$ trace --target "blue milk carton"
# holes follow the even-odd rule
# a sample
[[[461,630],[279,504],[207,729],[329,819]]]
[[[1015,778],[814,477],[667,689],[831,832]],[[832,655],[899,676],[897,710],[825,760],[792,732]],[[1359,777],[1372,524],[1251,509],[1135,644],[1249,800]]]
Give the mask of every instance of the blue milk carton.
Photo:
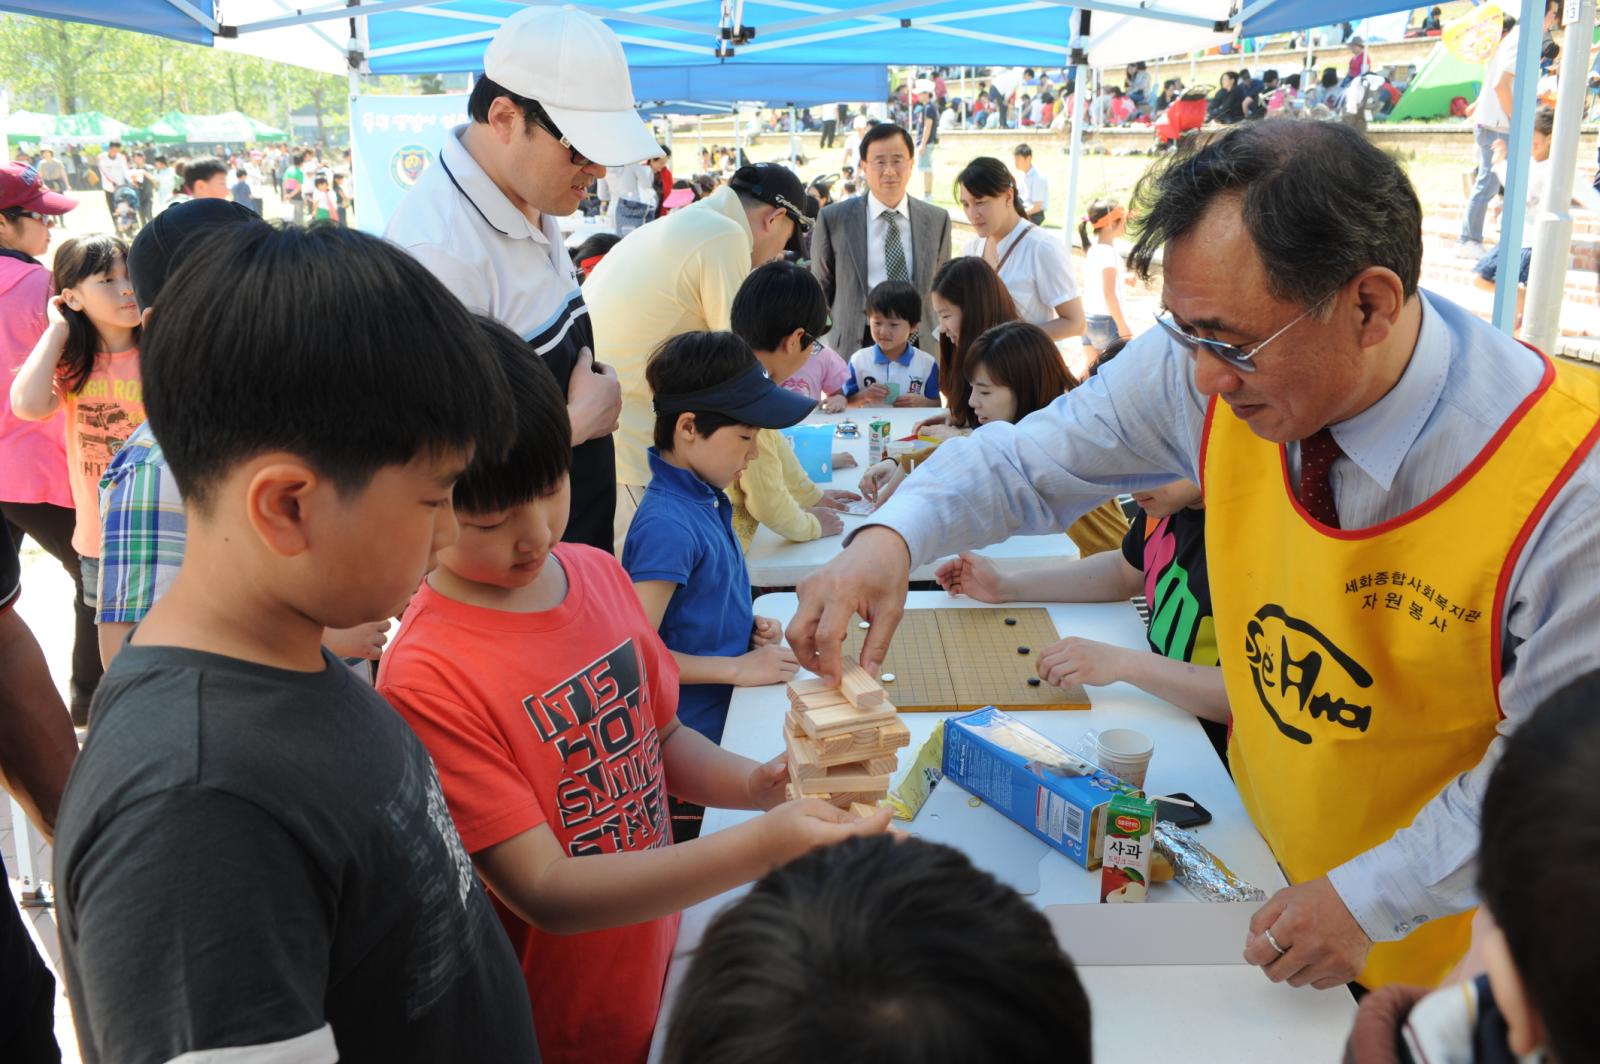
[[[1100,866],[1108,803],[1115,794],[1139,794],[1116,777],[1088,763],[1002,711],[989,707],[946,721],[943,763],[944,775],[983,800],[1085,869],[1092,870]]]

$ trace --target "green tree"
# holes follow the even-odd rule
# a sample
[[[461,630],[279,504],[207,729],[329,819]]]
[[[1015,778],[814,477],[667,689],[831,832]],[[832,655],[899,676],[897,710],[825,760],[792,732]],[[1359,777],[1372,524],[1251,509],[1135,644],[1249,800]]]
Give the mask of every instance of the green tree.
[[[28,16],[0,15],[0,84],[11,90],[17,107],[68,113],[97,110],[135,124],[147,124],[173,109],[193,114],[237,110],[288,129],[291,111],[309,103],[317,109],[319,137],[346,123],[344,78],[241,54],[132,32]]]

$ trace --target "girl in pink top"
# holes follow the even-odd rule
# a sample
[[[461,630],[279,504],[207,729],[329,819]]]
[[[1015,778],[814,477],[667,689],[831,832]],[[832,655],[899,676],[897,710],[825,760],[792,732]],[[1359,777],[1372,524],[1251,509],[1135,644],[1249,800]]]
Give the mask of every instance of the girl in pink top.
[[[80,558],[70,544],[76,520],[68,484],[63,423],[59,415],[41,422],[23,420],[13,415],[8,398],[9,385],[47,327],[46,307],[51,295],[51,274],[36,258],[47,252],[52,232],[48,224],[73,209],[78,201],[47,189],[32,166],[15,161],[0,166],[0,375],[0,528],[0,549],[15,549],[24,533],[57,559],[69,573],[74,583],[75,635],[70,686],[72,719],[80,725],[86,722],[88,705],[102,673],[94,614],[82,595]]]
[[[781,383],[785,389],[798,392],[818,401],[825,412],[836,412],[843,410],[847,406],[842,392],[848,376],[848,367],[840,355],[820,341],[815,341],[809,359],[797,372]]]
[[[53,278],[56,294],[49,303],[49,324],[11,386],[12,412],[25,419],[42,420],[64,410],[68,479],[77,519],[71,544],[85,560],[84,579],[86,590],[91,586],[91,570],[97,577],[101,543],[97,487],[107,465],[134,429],[146,419],[139,376],[137,344],[141,319],[126,268],[127,244],[113,236],[98,235],[69,240],[56,252]]]
[[[69,209],[75,202],[49,192],[32,176],[36,192],[30,197],[28,179],[33,171],[13,162],[0,177],[0,261],[0,357],[8,386],[47,327],[46,307],[51,295],[51,272],[35,258],[46,253],[52,236],[46,220]],[[72,500],[67,487],[63,429],[58,418],[36,423],[16,418],[4,396],[0,400],[0,503],[49,504],[70,508]],[[43,211],[35,201],[47,195],[64,203],[60,210]]]

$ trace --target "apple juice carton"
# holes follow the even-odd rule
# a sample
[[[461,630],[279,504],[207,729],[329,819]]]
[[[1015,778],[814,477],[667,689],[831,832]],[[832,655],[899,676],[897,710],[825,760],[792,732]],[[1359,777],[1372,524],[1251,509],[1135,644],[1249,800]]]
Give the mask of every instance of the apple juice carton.
[[[887,454],[887,448],[891,432],[891,423],[885,419],[876,419],[869,422],[868,427],[868,465],[875,464],[885,458]]]
[[[1129,794],[1116,794],[1111,799],[1107,811],[1101,872],[1101,901],[1110,903],[1127,902],[1144,902],[1147,898],[1150,878],[1155,802]]]

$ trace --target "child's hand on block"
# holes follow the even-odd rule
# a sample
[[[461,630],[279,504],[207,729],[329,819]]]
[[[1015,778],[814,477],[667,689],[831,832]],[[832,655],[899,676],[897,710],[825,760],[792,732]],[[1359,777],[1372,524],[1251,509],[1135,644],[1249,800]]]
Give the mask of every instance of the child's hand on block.
[[[935,579],[951,596],[964,595],[978,601],[994,604],[1010,601],[1012,596],[1003,577],[993,562],[983,556],[968,552],[962,552],[959,556],[943,563],[935,572]]]
[[[751,804],[755,808],[765,810],[771,809],[783,803],[788,779],[787,754],[781,754],[773,759],[752,769],[747,779],[747,787]]]
[[[798,660],[788,647],[768,644],[754,649],[734,659],[735,667],[732,682],[734,686],[761,686],[792,680],[798,669]]]
[[[894,400],[893,405],[900,408],[919,407],[930,407],[939,405],[936,399],[923,395],[903,394]]]
[[[824,502],[806,511],[818,520],[820,531],[819,538],[826,538],[842,534],[843,524],[837,509],[826,505],[826,499]]]
[[[779,867],[815,848],[835,844],[850,836],[878,834],[887,829],[891,814],[889,807],[882,808],[871,818],[858,818],[815,797],[787,802],[776,807],[758,819],[761,848],[771,867]]]
[[[752,649],[769,645],[776,645],[782,641],[782,627],[775,619],[759,616],[755,616],[753,625],[751,645]]]
[[[1047,647],[1041,654],[1037,668],[1038,675],[1053,686],[1064,687],[1070,684],[1105,685],[1121,680],[1124,675],[1124,664],[1130,654],[1142,652],[1076,637],[1069,637]]]

